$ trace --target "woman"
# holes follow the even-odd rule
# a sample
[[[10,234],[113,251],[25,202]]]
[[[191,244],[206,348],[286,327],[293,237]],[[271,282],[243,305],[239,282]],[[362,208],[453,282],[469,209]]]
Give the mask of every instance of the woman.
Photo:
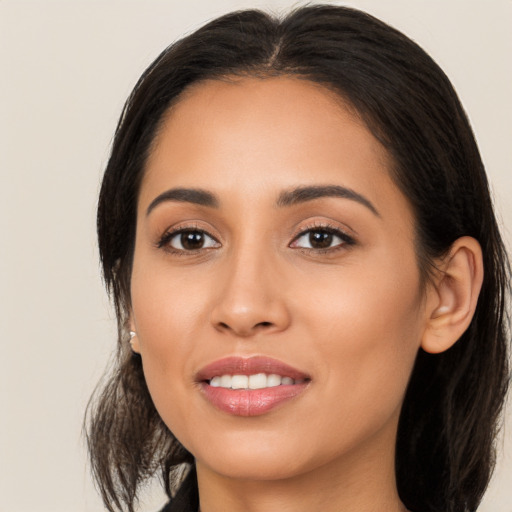
[[[507,259],[494,216],[485,173],[467,118],[446,76],[422,50],[402,34],[362,12],[334,6],[312,6],[297,10],[281,21],[255,10],[222,16],[164,51],[140,78],[122,113],[103,183],[98,208],[98,237],[105,279],[116,305],[119,339],[117,366],[90,410],[88,438],[93,469],[108,509],[132,510],[142,482],[159,471],[171,501],[165,511],[276,510],[460,512],[476,510],[491,475],[494,439],[508,379],[505,304],[509,275]]]

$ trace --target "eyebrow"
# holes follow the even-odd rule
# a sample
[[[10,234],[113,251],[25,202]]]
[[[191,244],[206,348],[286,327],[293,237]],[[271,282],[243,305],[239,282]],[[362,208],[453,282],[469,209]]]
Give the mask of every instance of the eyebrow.
[[[147,208],[146,215],[150,214],[152,210],[162,203],[167,201],[186,202],[208,207],[215,208],[219,208],[219,202],[215,195],[203,189],[189,188],[173,188],[164,192],[155,198]]]
[[[355,201],[368,208],[375,216],[380,217],[380,214],[374,205],[367,198],[351,189],[337,185],[321,185],[319,186],[306,186],[298,187],[288,191],[285,191],[280,194],[276,204],[279,207],[285,207],[326,197],[334,197],[347,199]]]
[[[375,215],[380,217],[379,212],[369,200],[360,194],[349,188],[337,185],[318,185],[316,186],[302,186],[289,190],[281,192],[276,202],[276,207],[286,207],[326,197],[334,197],[352,200],[357,202],[368,208]],[[219,208],[220,203],[217,197],[212,193],[203,189],[193,188],[175,188],[165,191],[154,199],[147,208],[146,215],[148,215],[160,204],[168,201],[181,202],[186,202],[208,207],[213,208]]]

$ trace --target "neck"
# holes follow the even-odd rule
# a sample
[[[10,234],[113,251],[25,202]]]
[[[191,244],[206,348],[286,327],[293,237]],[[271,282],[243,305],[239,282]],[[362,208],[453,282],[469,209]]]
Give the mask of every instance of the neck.
[[[382,438],[390,435],[389,431],[379,433],[381,438],[369,443],[366,449],[351,453],[305,472],[280,479],[240,479],[219,474],[199,461],[196,461],[200,501],[200,512],[355,512],[407,512],[397,494],[394,466],[394,442]]]

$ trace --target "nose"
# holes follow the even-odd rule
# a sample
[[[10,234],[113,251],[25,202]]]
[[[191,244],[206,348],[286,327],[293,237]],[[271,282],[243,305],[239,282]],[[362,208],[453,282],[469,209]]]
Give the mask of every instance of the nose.
[[[290,325],[291,317],[287,305],[285,280],[272,258],[253,251],[246,251],[245,255],[240,254],[236,255],[229,262],[225,261],[225,267],[219,275],[217,281],[220,285],[216,294],[216,299],[211,314],[211,322],[215,329],[221,332],[244,338],[250,337],[260,333],[276,333],[284,330]]]

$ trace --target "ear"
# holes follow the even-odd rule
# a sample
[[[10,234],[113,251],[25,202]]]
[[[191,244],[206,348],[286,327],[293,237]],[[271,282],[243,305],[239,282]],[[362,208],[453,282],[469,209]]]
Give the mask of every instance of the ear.
[[[133,319],[133,313],[130,313],[130,315],[127,324],[128,322],[130,337],[130,344],[132,351],[138,354],[140,354],[140,348],[139,341],[136,329],[135,323]]]
[[[439,273],[428,293],[427,304],[427,325],[422,338],[421,346],[426,352],[439,353],[447,350],[458,340],[469,326],[474,314],[483,280],[483,263],[481,247],[474,238],[465,236],[458,239],[453,243],[448,253],[441,261],[438,267]]]

